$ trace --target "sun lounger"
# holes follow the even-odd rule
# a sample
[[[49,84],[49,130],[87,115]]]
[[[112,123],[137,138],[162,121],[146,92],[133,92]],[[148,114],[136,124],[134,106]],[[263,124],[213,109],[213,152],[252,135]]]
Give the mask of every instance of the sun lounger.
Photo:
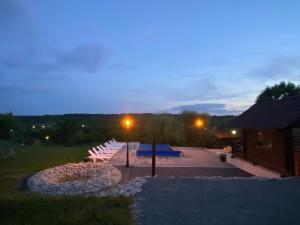
[[[92,148],[92,150],[95,154],[100,155],[104,155],[106,157],[115,155],[113,154],[115,153],[106,152],[101,150],[97,150],[94,146],[94,148]]]
[[[118,142],[114,139],[112,139],[112,142],[117,145],[121,147],[122,147],[126,144],[124,143]]]
[[[98,160],[100,160],[102,162],[106,162],[112,157],[106,157],[102,155],[98,155],[93,152],[94,151],[88,150],[89,154],[91,155],[87,157],[95,162]]]
[[[105,144],[104,142],[104,146],[110,149],[115,149],[119,150],[120,148],[120,146],[116,146],[108,143],[107,141]]]
[[[116,152],[120,150],[121,149],[112,149],[108,147],[102,146],[104,145],[99,145],[102,150],[107,151]]]
[[[112,154],[116,153],[116,150],[113,150],[103,149],[99,146],[96,146],[96,150],[100,152]]]

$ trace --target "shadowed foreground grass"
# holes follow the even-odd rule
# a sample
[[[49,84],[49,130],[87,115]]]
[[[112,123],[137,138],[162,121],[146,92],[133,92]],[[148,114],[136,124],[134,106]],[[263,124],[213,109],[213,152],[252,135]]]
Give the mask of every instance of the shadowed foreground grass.
[[[36,225],[61,225],[65,224],[80,225],[90,225],[99,224],[103,225],[116,224],[130,224],[130,214],[128,206],[131,202],[131,200],[127,198],[101,198],[91,197],[87,198],[81,197],[35,197],[33,198],[24,198],[0,200],[0,211],[1,225],[25,225],[29,224]]]
[[[8,159],[0,160],[0,224],[3,225],[57,225],[65,225],[63,224],[74,225],[80,224],[87,225],[94,225],[99,224],[104,225],[109,224],[131,224],[129,206],[133,200],[129,198],[113,197],[100,198],[92,197],[69,196],[51,197],[29,192],[24,189],[24,182],[27,177],[43,169],[70,162],[77,162],[83,159],[87,154],[87,146],[74,147],[40,146],[31,146],[27,147],[21,146],[14,146],[14,150],[16,151],[16,155]]]

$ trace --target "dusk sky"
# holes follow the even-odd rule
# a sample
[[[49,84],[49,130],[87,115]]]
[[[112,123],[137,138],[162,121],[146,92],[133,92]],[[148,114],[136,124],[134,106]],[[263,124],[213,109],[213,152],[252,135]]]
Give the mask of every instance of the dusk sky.
[[[260,91],[267,85],[272,85],[283,80],[299,84],[300,72],[300,1],[270,0],[259,1],[199,0],[138,0],[134,1],[124,0],[114,1],[94,0],[82,1],[68,0],[0,0],[0,112],[10,111],[18,115],[28,115],[78,113],[178,112],[184,109],[215,114],[238,114],[252,105]]]

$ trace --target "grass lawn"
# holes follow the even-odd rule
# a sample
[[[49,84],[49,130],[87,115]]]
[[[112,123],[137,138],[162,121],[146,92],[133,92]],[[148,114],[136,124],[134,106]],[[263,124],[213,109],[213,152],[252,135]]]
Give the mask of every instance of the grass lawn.
[[[108,197],[105,198],[69,196],[51,197],[29,192],[24,189],[24,182],[28,176],[43,169],[69,162],[77,162],[81,160],[86,156],[88,147],[86,146],[75,147],[39,146],[20,146],[14,145],[13,149],[16,151],[16,155],[8,159],[0,160],[0,218],[1,224],[20,225],[24,224],[28,225],[67,224],[83,224],[87,225],[92,224],[131,224],[129,206],[132,201],[130,198]]]

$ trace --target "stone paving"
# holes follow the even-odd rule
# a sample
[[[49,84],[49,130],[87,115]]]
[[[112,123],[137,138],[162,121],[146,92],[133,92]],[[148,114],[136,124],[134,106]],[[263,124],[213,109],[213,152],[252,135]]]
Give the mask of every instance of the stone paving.
[[[197,176],[214,177],[251,177],[252,175],[237,168],[223,168],[201,167],[194,167],[196,168],[190,167],[157,167],[156,170],[156,175],[159,177],[193,177]],[[140,177],[151,176],[151,167],[131,167],[127,168],[123,166],[119,166],[115,167],[118,168],[122,174],[122,178],[120,182],[123,183],[135,179],[136,177]]]
[[[156,157],[156,163],[157,167],[203,167],[208,168],[206,167],[221,168],[235,168],[231,165],[226,163],[221,163],[216,152],[221,151],[220,149],[212,150],[190,147],[174,147],[173,146],[174,150],[179,150],[183,152],[182,157]],[[130,152],[129,156],[130,165],[136,167],[150,167],[152,162],[151,157],[137,157],[136,155],[137,145],[132,144],[130,147]],[[109,164],[119,166],[125,165],[126,155],[126,148],[124,148],[116,154],[110,161]]]

